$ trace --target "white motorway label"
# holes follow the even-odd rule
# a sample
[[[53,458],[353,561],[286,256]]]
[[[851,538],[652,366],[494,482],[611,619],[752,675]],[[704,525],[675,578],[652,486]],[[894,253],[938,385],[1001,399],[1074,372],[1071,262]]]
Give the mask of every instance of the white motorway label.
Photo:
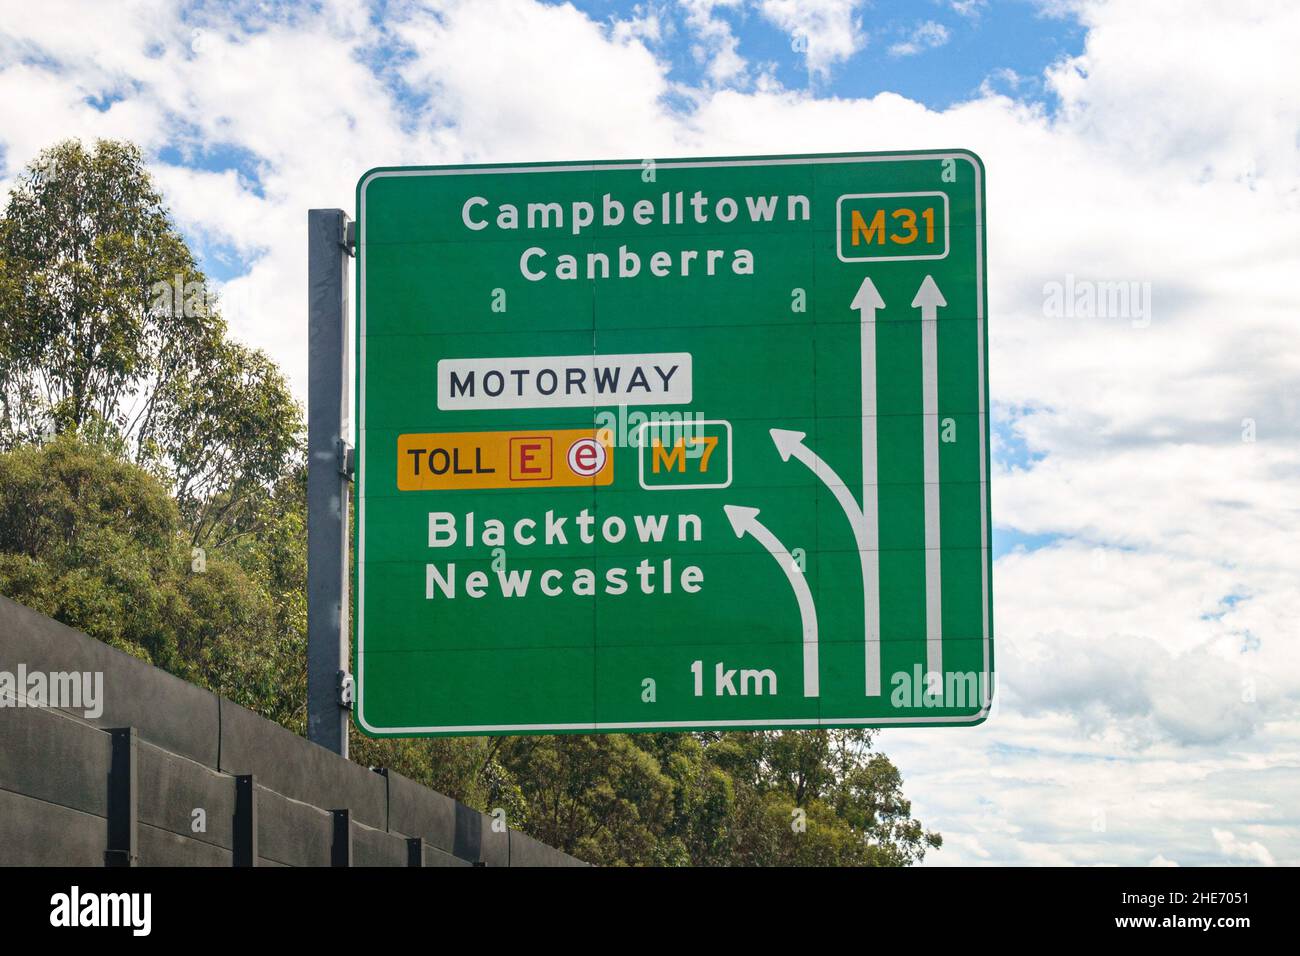
[[[692,360],[689,352],[600,355],[441,359],[437,362],[438,410],[545,408],[615,405],[689,404],[692,399]]]

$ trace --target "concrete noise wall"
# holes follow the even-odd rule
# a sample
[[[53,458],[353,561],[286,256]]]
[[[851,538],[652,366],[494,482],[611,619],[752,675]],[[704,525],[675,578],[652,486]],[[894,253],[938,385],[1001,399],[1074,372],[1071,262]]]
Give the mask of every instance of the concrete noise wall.
[[[365,866],[581,866],[583,862],[514,830],[494,832],[490,817],[385,769],[374,771],[346,760],[241,707],[0,596],[0,865]],[[82,683],[70,675],[103,675],[100,693]]]

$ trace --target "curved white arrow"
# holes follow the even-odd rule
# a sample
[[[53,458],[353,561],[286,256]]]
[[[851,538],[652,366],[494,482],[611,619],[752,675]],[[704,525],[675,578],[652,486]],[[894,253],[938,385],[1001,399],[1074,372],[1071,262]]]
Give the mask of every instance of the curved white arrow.
[[[742,539],[747,532],[756,539],[776,560],[785,574],[796,597],[801,619],[803,645],[804,697],[819,697],[818,632],[815,604],[808,584],[803,574],[797,569],[789,552],[769,529],[758,520],[759,509],[733,505],[724,505],[723,509],[737,537]]]
[[[870,523],[842,479],[825,461],[805,444],[806,432],[770,428],[770,434],[783,461],[794,457],[817,475],[831,491],[843,510],[852,530],[860,560],[864,599],[865,696],[879,696],[881,682],[879,628],[878,537],[876,518],[874,481],[864,488],[864,496],[872,503]]]
[[[921,310],[923,404],[924,504],[926,591],[927,674],[942,674],[942,628],[938,418],[937,311],[948,304],[931,275],[926,275],[911,305]]]
[[[860,549],[867,545],[866,532],[860,507],[844,482],[828,463],[808,447],[804,441],[807,433],[796,431],[772,428],[769,432],[783,461],[788,461],[792,456],[814,472],[832,492],[848,518]]]

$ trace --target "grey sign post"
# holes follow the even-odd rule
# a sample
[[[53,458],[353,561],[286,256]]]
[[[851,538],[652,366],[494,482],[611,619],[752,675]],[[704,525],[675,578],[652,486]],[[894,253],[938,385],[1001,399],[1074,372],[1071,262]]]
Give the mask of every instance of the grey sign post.
[[[348,717],[352,696],[352,679],[349,673],[348,564],[348,499],[353,458],[342,431],[348,414],[348,216],[340,209],[313,209],[308,215],[308,306],[309,338],[308,421],[308,689],[308,739],[345,757],[348,752]]]

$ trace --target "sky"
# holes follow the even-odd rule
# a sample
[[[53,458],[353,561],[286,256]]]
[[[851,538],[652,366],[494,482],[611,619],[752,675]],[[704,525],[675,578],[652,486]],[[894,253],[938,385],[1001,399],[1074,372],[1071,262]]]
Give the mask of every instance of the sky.
[[[994,601],[999,687],[991,719],[976,729],[882,731],[877,742],[901,769],[916,816],[946,839],[926,864],[1300,864],[1300,292],[1300,6],[1292,2],[1102,2],[1098,0],[705,0],[557,3],[510,0],[243,2],[0,0],[0,192],[42,148],[70,136],[127,138],[141,145],[178,223],[220,289],[235,336],[272,354],[305,399],[306,209],[351,206],[358,176],[380,165],[965,147],[987,166],[990,381],[993,422]],[[1130,282],[1131,307],[1095,314],[1062,305],[1062,291]]]

